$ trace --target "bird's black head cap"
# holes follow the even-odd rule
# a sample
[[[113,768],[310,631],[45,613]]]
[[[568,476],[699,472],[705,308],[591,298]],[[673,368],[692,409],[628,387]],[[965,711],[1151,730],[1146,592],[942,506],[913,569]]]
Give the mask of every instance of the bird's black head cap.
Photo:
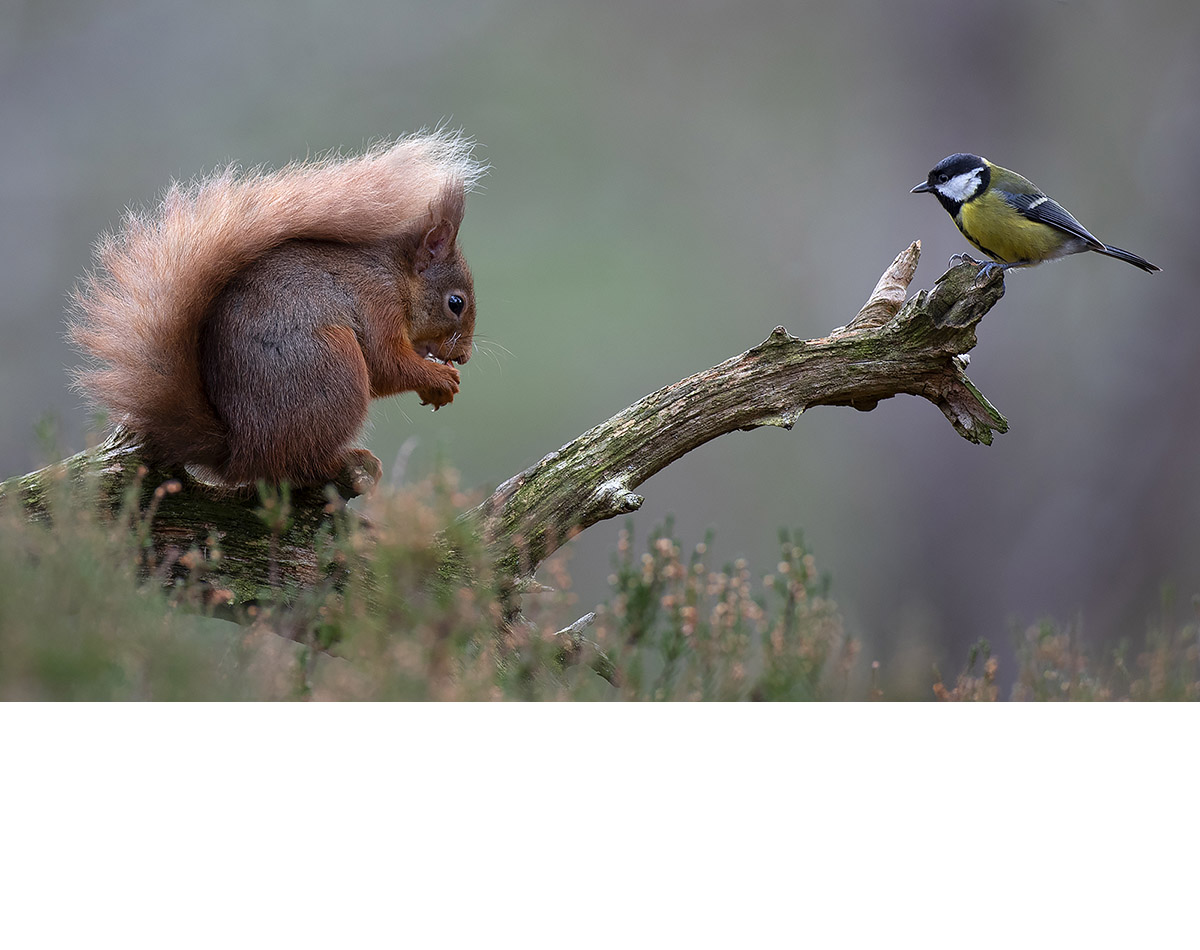
[[[955,215],[963,202],[987,189],[990,179],[990,171],[987,161],[974,153],[955,153],[941,160],[929,173],[926,181],[913,188],[912,193],[932,192],[950,214]],[[944,187],[960,176],[967,175],[981,168],[977,174],[978,184],[971,193],[949,191]]]

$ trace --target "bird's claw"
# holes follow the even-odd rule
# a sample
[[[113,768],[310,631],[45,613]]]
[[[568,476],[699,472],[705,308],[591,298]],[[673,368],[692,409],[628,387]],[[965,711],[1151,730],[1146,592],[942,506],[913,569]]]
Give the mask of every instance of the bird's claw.
[[[976,278],[976,282],[985,282],[998,270],[1002,272],[1007,270],[1008,265],[992,261],[988,261],[983,263],[979,272]]]

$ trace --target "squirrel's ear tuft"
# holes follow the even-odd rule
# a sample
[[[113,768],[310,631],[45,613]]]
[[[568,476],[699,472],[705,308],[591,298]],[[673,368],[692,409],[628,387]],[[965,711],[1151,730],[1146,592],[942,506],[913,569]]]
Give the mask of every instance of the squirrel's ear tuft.
[[[428,215],[420,224],[422,235],[415,256],[416,271],[420,274],[432,263],[446,260],[453,251],[458,230],[465,212],[465,189],[460,186],[447,189],[431,204]]]

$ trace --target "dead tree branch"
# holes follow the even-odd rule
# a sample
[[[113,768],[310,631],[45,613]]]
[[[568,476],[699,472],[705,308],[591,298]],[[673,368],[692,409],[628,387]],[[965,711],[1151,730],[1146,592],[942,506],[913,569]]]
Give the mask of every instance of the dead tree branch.
[[[903,393],[921,396],[938,406],[960,435],[972,442],[990,444],[994,432],[1005,432],[1008,423],[965,376],[965,354],[976,344],[975,325],[1004,293],[1001,272],[977,282],[978,267],[965,263],[946,272],[931,289],[904,300],[920,251],[916,242],[894,260],[854,321],[823,338],[801,341],[779,326],[762,344],[709,369],[650,394],[505,482],[467,517],[474,519],[502,574],[519,583],[564,542],[599,521],[636,510],[644,499],[633,492],[641,483],[707,441],[730,432],[771,425],[790,429],[804,411],[819,405],[843,405],[870,411],[882,400]]]
[[[920,253],[916,242],[893,261],[858,316],[822,339],[800,340],[778,326],[764,342],[709,369],[650,394],[503,483],[463,520],[484,542],[508,590],[516,595],[544,559],[577,533],[602,520],[638,509],[643,500],[634,490],[648,478],[707,441],[730,432],[770,425],[791,428],[804,411],[816,406],[839,405],[870,411],[882,400],[907,392],[935,403],[963,438],[987,445],[1008,423],[965,376],[966,353],[976,345],[976,324],[1004,293],[1002,271],[980,280],[978,267],[967,263],[948,270],[931,289],[904,299]],[[319,562],[317,538],[344,525],[347,514],[340,500],[355,495],[363,473],[351,473],[332,491],[300,490],[287,497],[232,494],[156,466],[127,434],[117,432],[103,444],[50,467],[0,484],[0,500],[18,498],[32,517],[45,517],[55,486],[65,481],[90,483],[100,504],[116,511],[132,498],[143,515],[156,571],[169,583],[172,565],[199,557],[217,599],[238,606],[272,595],[286,602],[294,592],[337,582],[331,567]],[[219,549],[219,559],[205,557]]]

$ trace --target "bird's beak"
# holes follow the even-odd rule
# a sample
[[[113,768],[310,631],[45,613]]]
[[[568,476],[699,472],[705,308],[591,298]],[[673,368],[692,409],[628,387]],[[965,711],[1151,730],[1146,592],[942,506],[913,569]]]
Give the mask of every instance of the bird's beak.
[[[933,190],[927,181],[925,181],[912,188],[910,193],[925,193]]]

